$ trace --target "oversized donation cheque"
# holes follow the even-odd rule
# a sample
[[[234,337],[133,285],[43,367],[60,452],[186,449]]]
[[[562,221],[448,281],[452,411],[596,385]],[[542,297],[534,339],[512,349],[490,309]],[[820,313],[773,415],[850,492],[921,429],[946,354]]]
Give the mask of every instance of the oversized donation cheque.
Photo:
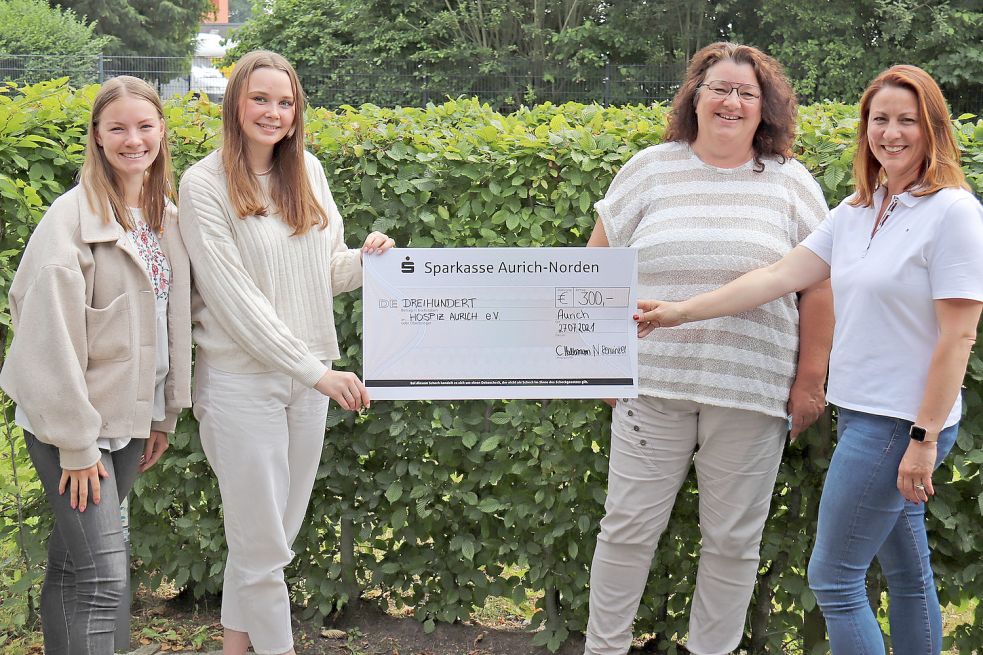
[[[636,397],[637,393],[637,336],[633,315],[636,310],[637,252],[628,248],[462,248],[398,249],[364,259],[363,300],[363,379],[373,400],[418,399],[566,398]]]

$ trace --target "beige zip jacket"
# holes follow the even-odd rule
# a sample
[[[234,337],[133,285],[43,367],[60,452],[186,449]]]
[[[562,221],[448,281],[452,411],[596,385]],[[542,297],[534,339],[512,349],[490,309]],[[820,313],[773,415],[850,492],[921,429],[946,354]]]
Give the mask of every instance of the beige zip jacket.
[[[14,338],[0,376],[0,385],[25,413],[39,440],[59,448],[61,465],[66,470],[92,467],[99,458],[97,438],[148,438],[150,430],[172,432],[182,408],[190,407],[191,350],[190,296],[191,280],[189,260],[178,229],[176,208],[168,204],[160,244],[173,270],[168,302],[169,371],[165,383],[165,420],[152,422],[156,364],[155,296],[144,263],[118,222],[106,223],[90,205],[83,190],[77,186],[55,200],[32,234],[11,286],[9,300]]]

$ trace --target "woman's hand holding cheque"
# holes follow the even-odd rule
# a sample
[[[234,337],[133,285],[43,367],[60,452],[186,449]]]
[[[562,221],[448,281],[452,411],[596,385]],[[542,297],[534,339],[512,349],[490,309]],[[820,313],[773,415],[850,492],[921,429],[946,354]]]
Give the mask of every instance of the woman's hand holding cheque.
[[[663,327],[675,327],[689,321],[682,308],[684,302],[675,302],[639,299],[637,304],[639,312],[633,316],[637,323],[638,337],[642,338],[646,336],[656,328]]]

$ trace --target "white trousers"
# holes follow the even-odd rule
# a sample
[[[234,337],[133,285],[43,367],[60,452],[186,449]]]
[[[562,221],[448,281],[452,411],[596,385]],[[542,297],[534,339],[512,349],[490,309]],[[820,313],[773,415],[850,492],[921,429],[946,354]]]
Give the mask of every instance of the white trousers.
[[[203,448],[219,482],[229,552],[225,570],[221,619],[225,628],[248,633],[256,654],[271,655],[287,652],[293,647],[289,598],[283,570],[293,558],[292,545],[303,523],[320,460],[324,437],[328,398],[280,373],[239,374],[219,371],[200,361],[196,366],[194,407]]]
[[[645,585],[656,546],[667,525],[675,499],[693,461],[698,479],[700,528],[702,536],[701,553],[691,610],[687,648],[695,655],[723,655],[738,647],[759,564],[759,546],[785,441],[787,427],[786,420],[756,412],[644,396],[619,402],[613,412],[607,500],[591,568],[586,655],[624,655],[631,645],[633,623]]]

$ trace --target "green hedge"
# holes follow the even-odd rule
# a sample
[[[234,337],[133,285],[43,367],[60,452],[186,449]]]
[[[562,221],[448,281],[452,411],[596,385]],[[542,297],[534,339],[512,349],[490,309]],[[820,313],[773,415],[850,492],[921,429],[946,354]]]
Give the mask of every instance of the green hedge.
[[[384,593],[372,602],[409,606],[429,630],[436,622],[465,619],[492,594],[523,602],[529,591],[540,591],[534,623],[547,625],[536,639],[554,650],[569,633],[586,625],[589,564],[605,494],[609,412],[601,403],[578,401],[380,402],[362,416],[333,410],[310,514],[296,545],[297,557],[288,572],[293,593],[308,615],[325,614],[356,600],[360,589],[376,587]],[[310,148],[322,161],[345,220],[350,245],[372,230],[385,230],[402,246],[582,246],[594,222],[592,203],[601,197],[616,171],[635,151],[662,140],[667,109],[661,106],[612,108],[574,104],[540,106],[503,116],[470,100],[454,100],[424,109],[364,107],[309,111]],[[163,575],[197,596],[220,591],[225,550],[217,486],[200,449],[193,420],[185,416],[163,462],[138,480],[131,511],[134,555],[144,562],[138,575],[154,585]],[[763,541],[761,570],[744,645],[754,652],[782,652],[792,644],[823,653],[821,618],[804,580],[823,476],[833,443],[829,417],[786,451]],[[0,257],[1,303],[28,232],[53,198],[71,184],[80,159],[86,111],[95,89],[70,90],[59,82],[0,93]],[[952,456],[937,476],[938,496],[929,503],[929,519],[942,602],[960,605],[983,594],[982,452],[975,442],[983,432],[983,362],[974,353],[966,391],[968,413]],[[698,554],[697,500],[692,477],[680,494],[671,526],[663,538],[636,625],[638,631],[683,636]],[[24,595],[38,580],[45,510],[22,446],[8,431],[0,505],[0,540],[18,534],[18,511],[29,517],[21,535],[25,555],[5,566],[0,583]],[[856,107],[831,104],[802,108],[797,154],[819,180],[831,205],[848,194]],[[166,108],[179,171],[217,146],[218,107],[189,97]],[[334,304],[345,369],[360,371],[360,296],[344,293]],[[983,122],[964,117],[954,124],[966,153],[964,164],[976,189],[983,188]],[[983,608],[970,623],[957,628],[950,639],[963,653],[983,642]],[[0,303],[0,329],[7,338],[6,305]],[[11,464],[17,464],[17,480],[9,480]]]

